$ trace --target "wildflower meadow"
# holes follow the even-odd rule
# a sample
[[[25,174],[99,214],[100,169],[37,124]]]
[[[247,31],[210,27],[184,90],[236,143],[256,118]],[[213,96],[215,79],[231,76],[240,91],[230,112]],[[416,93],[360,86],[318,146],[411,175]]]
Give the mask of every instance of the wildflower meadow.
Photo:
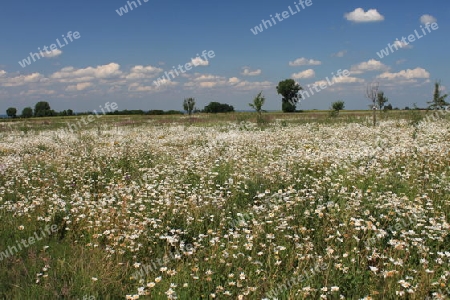
[[[300,121],[306,115],[284,118],[274,116],[263,124],[236,115],[200,123],[200,117],[177,116],[167,120],[149,117],[136,122],[105,117],[76,131],[71,132],[20,121],[2,127],[0,141],[0,298],[7,299],[448,299],[450,282],[450,124],[446,115],[433,119],[412,121],[409,115],[382,118],[375,127],[364,118],[341,116],[330,121]]]

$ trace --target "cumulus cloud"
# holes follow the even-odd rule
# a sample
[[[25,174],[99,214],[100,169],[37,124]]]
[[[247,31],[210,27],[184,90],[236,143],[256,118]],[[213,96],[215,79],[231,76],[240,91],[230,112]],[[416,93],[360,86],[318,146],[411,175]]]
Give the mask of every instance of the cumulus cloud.
[[[315,76],[315,71],[313,69],[309,69],[304,71],[296,73],[295,73],[291,75],[291,78],[296,79],[301,79],[314,78]]]
[[[383,16],[375,9],[370,9],[366,12],[361,8],[356,8],[355,10],[349,13],[344,14],[344,17],[349,21],[358,23],[363,22],[373,22],[382,21],[384,20],[384,16]]]
[[[229,80],[228,80],[231,85],[239,83],[241,81],[240,79],[236,77],[231,77],[233,78],[229,78]]]
[[[428,14],[425,14],[420,17],[420,21],[422,24],[433,23],[437,21],[438,20],[434,17]]]
[[[20,75],[12,77],[8,77],[4,75],[7,73],[3,71],[3,73],[0,73],[0,85],[4,86],[5,87],[11,87],[22,86],[26,84],[33,83],[45,82],[46,80],[45,76],[39,73],[34,73],[27,75]]]
[[[258,82],[242,81],[235,85],[235,87],[241,90],[247,91],[252,90],[261,90],[270,88],[274,85],[270,82],[268,81]]]
[[[312,65],[321,65],[321,61],[313,60],[314,59],[309,59],[309,60],[303,57],[301,58],[299,58],[293,61],[291,61],[289,62],[289,66],[295,66]]]
[[[58,49],[55,49],[48,52],[44,51],[43,52],[43,57],[50,58],[56,57],[62,54],[62,51]]]
[[[417,67],[419,68],[403,70],[399,72],[395,73],[386,72],[381,74],[377,76],[377,78],[384,79],[392,80],[395,79],[427,79],[430,77],[430,73],[424,69]]]
[[[75,85],[71,85],[66,88],[66,91],[81,91],[86,89],[87,88],[92,86],[92,83],[88,82],[82,82],[84,83],[79,83]]]
[[[28,89],[30,90],[20,92],[20,95],[23,96],[41,95],[52,95],[56,94],[56,92],[55,90],[39,89]]]
[[[204,81],[219,80],[223,80],[224,78],[224,77],[208,74],[198,74],[198,73],[194,75],[197,75],[192,79],[195,81]]]
[[[364,62],[363,62],[357,65],[353,65],[350,70],[351,74],[361,74],[365,72],[372,71],[388,71],[389,69],[390,68],[379,61],[372,59],[368,60],[370,61]]]
[[[127,79],[140,79],[153,78],[163,71],[163,69],[155,67],[149,65],[149,66],[136,65],[129,71],[131,72],[124,77]]]
[[[195,57],[197,58],[193,58],[191,61],[192,64],[197,67],[198,66],[207,66],[209,65],[209,61],[208,60],[204,60],[199,57]]]
[[[178,84],[179,83],[173,81],[167,80],[165,80],[163,84],[162,82],[159,86],[151,85],[144,85],[136,82],[132,83],[128,86],[128,91],[131,92],[153,92],[168,89],[166,88],[177,86]]]
[[[364,79],[363,79],[355,77],[347,77],[341,76],[343,77],[336,77],[335,79],[329,78],[333,85],[338,84],[361,83],[365,82]],[[318,85],[316,86],[325,85],[329,86],[329,85],[328,81],[324,80],[320,80],[313,83],[313,85]]]
[[[119,76],[123,73],[120,70],[120,65],[116,63],[111,63],[107,65],[103,65],[95,67],[89,67],[82,69],[76,69],[73,67],[66,67],[57,72],[53,73],[49,78],[63,82],[82,82],[91,81],[95,79],[103,79],[115,77]]]
[[[202,74],[196,73],[190,76],[190,81],[185,83],[184,86],[189,89],[200,88],[200,89],[211,88],[232,87],[238,90],[247,90],[264,89],[272,86],[272,83],[267,81],[259,82],[255,82],[245,81],[240,79],[236,77],[226,78],[228,77],[219,76],[208,74]]]
[[[243,71],[242,69],[241,75],[248,76],[257,76],[261,74],[262,73],[261,69],[258,69],[253,71],[248,67],[243,67]]]

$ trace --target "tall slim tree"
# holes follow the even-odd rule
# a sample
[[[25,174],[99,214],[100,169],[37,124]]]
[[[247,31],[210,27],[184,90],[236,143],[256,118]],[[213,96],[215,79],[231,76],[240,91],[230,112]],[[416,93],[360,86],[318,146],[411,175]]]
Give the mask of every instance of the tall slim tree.
[[[259,118],[261,118],[261,117],[262,111],[263,113],[262,106],[263,106],[265,101],[265,97],[262,95],[262,91],[253,99],[253,103],[249,103],[249,106],[254,109],[257,113]]]
[[[285,79],[287,80],[280,81],[277,87],[277,93],[282,96],[282,108],[283,112],[295,112],[297,104],[301,98],[301,94],[299,94],[299,91],[304,89],[292,79]]]
[[[428,110],[430,110],[443,109],[444,107],[449,105],[450,104],[444,100],[447,98],[448,94],[441,95],[441,85],[440,81],[436,81],[434,90],[433,99],[432,101],[427,102],[429,105],[427,109]]]
[[[185,98],[183,102],[183,106],[184,110],[188,113],[189,117],[191,115],[195,108],[195,99],[193,98]]]

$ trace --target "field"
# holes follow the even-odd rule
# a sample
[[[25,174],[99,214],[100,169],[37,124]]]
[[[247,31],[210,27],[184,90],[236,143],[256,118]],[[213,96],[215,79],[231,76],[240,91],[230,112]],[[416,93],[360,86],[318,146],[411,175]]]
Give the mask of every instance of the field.
[[[331,119],[327,113],[315,111],[298,114],[265,113],[263,122],[255,122],[255,114],[239,113],[227,115],[102,117],[72,133],[60,130],[68,122],[75,122],[75,118],[54,118],[0,123],[0,298],[9,299],[395,299],[448,299],[450,291],[450,118],[445,115],[432,118],[419,111],[394,111],[378,115],[379,125],[371,126],[371,115],[364,112],[347,112]]]

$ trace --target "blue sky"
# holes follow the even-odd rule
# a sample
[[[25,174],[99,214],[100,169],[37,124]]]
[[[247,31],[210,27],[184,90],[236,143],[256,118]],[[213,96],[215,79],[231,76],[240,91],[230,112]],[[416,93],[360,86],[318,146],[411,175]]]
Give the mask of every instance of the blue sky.
[[[327,109],[333,101],[344,100],[348,109],[367,109],[369,103],[365,96],[365,86],[375,80],[394,106],[402,108],[416,103],[422,107],[432,96],[434,80],[441,79],[444,90],[449,85],[447,43],[449,28],[450,3],[446,0],[422,1],[334,1],[328,0],[304,2],[303,6],[297,1],[177,1],[135,0],[136,7],[124,0],[94,1],[23,0],[3,2],[0,14],[0,32],[3,42],[0,46],[0,113],[12,105],[20,111],[27,106],[33,106],[38,101],[48,101],[53,109],[58,111],[71,108],[76,111],[91,111],[108,102],[117,102],[119,109],[182,109],[182,100],[186,97],[196,97],[197,107],[202,108],[212,100],[231,104],[237,109],[249,109],[248,104],[261,89],[266,97],[266,110],[281,110],[281,98],[276,92],[277,82],[292,77],[306,90],[314,84],[323,86],[301,102],[298,109]],[[407,45],[397,41],[397,50],[382,58],[376,54],[399,38],[415,35],[415,41]],[[191,63],[191,69],[181,71],[158,87],[154,82],[174,67]],[[54,51],[43,52],[44,57],[32,59],[29,53],[55,43]],[[251,30],[270,19],[271,14],[277,22],[255,35]],[[349,74],[331,82],[332,73],[347,69]],[[196,57],[205,50],[215,52],[213,57]],[[68,40],[69,33],[79,32],[79,39]],[[435,22],[438,27],[433,30],[430,26]],[[423,32],[427,22],[429,31]]]

